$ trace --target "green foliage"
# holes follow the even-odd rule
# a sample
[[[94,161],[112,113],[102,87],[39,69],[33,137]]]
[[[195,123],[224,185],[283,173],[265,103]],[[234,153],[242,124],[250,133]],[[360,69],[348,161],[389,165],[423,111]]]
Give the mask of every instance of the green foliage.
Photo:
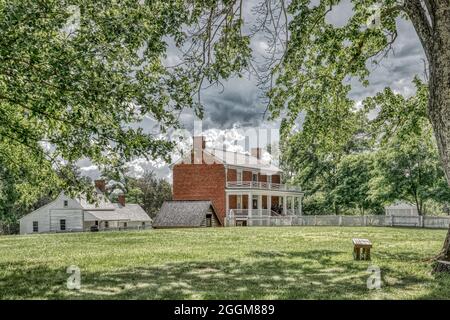
[[[305,213],[311,208],[314,212],[325,213],[340,213],[340,201],[334,190],[341,184],[338,168],[343,158],[351,152],[360,149],[358,136],[361,131],[364,118],[362,112],[353,109],[353,102],[348,99],[340,99],[330,101],[323,105],[318,105],[315,111],[307,114],[301,130],[287,134],[283,129],[287,128],[282,126],[283,139],[282,144],[282,167],[291,174],[291,181],[302,186],[308,196],[313,196],[314,200],[305,199]],[[329,112],[332,107],[333,112]]]
[[[426,110],[428,98],[428,90],[425,84],[416,78],[414,81],[417,91],[415,95],[407,98],[388,89],[364,101],[363,108],[356,110],[350,108],[351,104],[335,106],[335,112],[328,113],[320,108],[315,112],[307,114],[302,131],[292,133],[283,141],[283,163],[291,178],[305,189],[306,193],[304,212],[311,214],[351,213],[383,213],[383,206],[397,200],[405,200],[416,204],[420,213],[425,213],[427,208],[433,208],[434,212],[443,213],[442,208],[450,202],[450,192],[440,163],[431,125],[427,117]],[[370,121],[368,114],[378,114]],[[440,210],[435,209],[440,206]]]
[[[184,1],[147,1],[142,5],[136,0],[95,2],[82,0],[73,1],[55,0],[50,1],[16,0],[0,3],[0,151],[0,162],[9,164],[11,174],[20,175],[20,167],[26,164],[44,169],[34,173],[35,179],[53,179],[51,168],[64,171],[63,160],[73,163],[86,157],[101,167],[111,167],[138,156],[152,158],[161,157],[168,161],[172,143],[129,125],[149,117],[159,123],[161,132],[178,126],[177,113],[184,108],[200,108],[191,95],[196,85],[188,68],[168,68],[163,66],[169,39],[179,41],[182,36],[181,27],[193,19]],[[58,181],[69,192],[79,192],[77,182],[68,170]],[[70,6],[77,6],[80,10],[79,27],[72,30],[68,23],[71,17]],[[51,148],[42,148],[43,142]],[[27,154],[26,160],[22,155]]]
[[[341,0],[321,0],[314,4],[309,0],[295,0],[290,3],[288,10],[292,18],[289,24],[290,37],[287,50],[279,67],[273,70],[276,80],[275,85],[269,93],[270,101],[269,109],[272,113],[272,117],[279,117],[282,110],[287,109],[287,123],[292,125],[300,112],[315,113],[317,108],[328,105],[331,113],[333,105],[330,101],[346,98],[351,87],[348,83],[349,77],[356,77],[366,85],[369,72],[367,61],[371,59],[382,58],[380,54],[396,36],[396,29],[395,18],[401,13],[396,7],[396,1],[390,0],[382,0],[382,28],[369,28],[365,25],[372,13],[370,6],[381,1],[353,0],[353,14],[344,26],[338,28],[327,22],[327,16]]]
[[[357,154],[351,154],[344,157],[338,165],[337,172],[337,179],[339,182],[333,193],[339,204],[347,209],[356,210],[359,214],[372,213],[378,214],[383,212],[382,202],[377,199],[372,198],[370,181],[374,178],[374,169],[376,158],[374,154],[370,153],[361,153]]]
[[[376,109],[380,110],[377,117],[370,122],[375,145],[379,147],[376,153],[375,177],[372,182],[372,197],[384,202],[388,202],[396,200],[407,200],[416,205],[420,214],[424,214],[426,200],[433,200],[443,204],[450,202],[450,192],[439,159],[438,152],[431,125],[426,114],[428,99],[428,89],[419,79],[414,80],[417,90],[417,94],[407,99],[399,94],[395,94],[389,89],[365,101],[365,108],[369,111]]]
[[[116,1],[58,0],[14,0],[0,2],[0,205],[1,221],[13,221],[41,197],[61,188],[70,194],[85,192],[90,197],[92,190],[65,164],[88,158],[101,168],[113,168],[135,157],[158,158],[168,159],[173,143],[157,135],[146,133],[140,128],[129,126],[148,117],[157,122],[161,133],[178,126],[177,114],[187,107],[198,111],[201,107],[191,96],[199,81],[192,68],[183,67],[169,68],[163,64],[169,42],[181,43],[186,36],[181,29],[196,20],[201,12],[189,9],[196,4],[179,0],[147,1],[142,4],[135,0]]]
[[[140,201],[138,202],[149,215],[154,218],[159,211],[164,201],[172,199],[172,188],[170,183],[163,179],[157,178],[155,174],[151,171],[147,171],[141,178],[135,180],[133,184],[134,188],[139,191],[140,195]]]
[[[135,203],[141,205],[142,207],[151,218],[155,217],[161,207],[163,202],[172,198],[172,189],[170,183],[163,179],[157,178],[155,173],[151,171],[145,171],[142,177],[136,178],[129,176],[125,171],[125,175],[120,172],[104,171],[102,176],[107,182],[107,195],[112,202],[117,202],[117,198],[119,193],[125,194],[127,203]]]

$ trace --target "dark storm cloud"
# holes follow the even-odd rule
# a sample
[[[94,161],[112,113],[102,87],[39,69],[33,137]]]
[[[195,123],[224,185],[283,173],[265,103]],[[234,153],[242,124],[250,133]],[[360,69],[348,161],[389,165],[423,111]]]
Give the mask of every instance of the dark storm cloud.
[[[216,127],[221,129],[230,128],[237,124],[244,126],[250,126],[254,127],[258,126],[263,119],[263,115],[265,108],[263,103],[258,96],[259,93],[255,83],[248,79],[232,79],[225,84],[225,90],[221,93],[217,90],[213,90],[205,95],[205,113],[204,122],[207,129]]]
[[[398,32],[398,38],[394,44],[392,52],[376,66],[368,64],[371,73],[369,77],[370,87],[364,87],[355,79],[351,79],[352,89],[350,97],[356,101],[360,101],[381,91],[386,87],[390,87],[397,92],[407,95],[414,94],[414,88],[411,82],[415,75],[424,76],[424,65],[423,60],[425,56],[417,35],[410,22],[399,18],[397,22]],[[268,124],[262,121],[265,108],[264,102],[261,98],[262,92],[257,88],[255,79],[246,78],[244,79],[233,79],[224,82],[224,88],[209,88],[202,93],[202,101],[204,108],[203,128],[208,129],[213,128],[228,129],[236,125],[243,127],[254,127]],[[350,0],[344,0],[329,13],[326,18],[327,22],[331,23],[337,26],[344,26],[352,14],[352,5]],[[192,130],[194,121],[198,120],[191,110],[186,110],[180,118],[186,129]],[[261,35],[256,35],[252,41],[251,46],[257,54],[262,54],[267,45]],[[254,21],[251,9],[259,0],[247,0],[245,4],[245,21]],[[169,48],[168,59],[173,64],[179,60],[175,48]],[[151,127],[149,119],[142,127]]]
[[[407,95],[414,94],[414,89],[412,82],[414,76],[418,75],[423,78],[424,72],[424,65],[423,60],[425,56],[419,40],[411,23],[399,18],[397,22],[398,32],[398,37],[393,47],[393,51],[377,66],[367,64],[371,73],[369,77],[370,87],[363,87],[356,79],[352,79],[352,89],[350,97],[356,101],[362,100],[366,97],[375,95],[386,87],[390,87],[397,92]],[[261,98],[261,93],[258,89],[254,79],[233,79],[224,83],[224,91],[212,87],[203,94],[203,101],[205,108],[203,124],[204,128],[212,128],[227,129],[238,123],[242,127],[255,127],[261,125],[265,106]],[[345,0],[327,16],[327,22],[340,26],[344,25],[352,14],[352,6],[349,0]],[[252,46],[256,50],[265,46],[258,36]],[[194,117],[189,115],[189,121],[193,121]]]
[[[411,23],[402,19],[398,19],[397,23],[398,37],[393,46],[393,50],[386,58],[382,60],[380,65],[376,67],[369,65],[369,70],[371,70],[371,74],[369,78],[370,84],[367,88],[362,87],[357,81],[352,81],[353,87],[351,98],[357,100],[361,100],[368,96],[372,96],[381,91],[386,87],[389,87],[396,91],[405,95],[410,95],[414,93],[414,88],[411,82],[416,75],[423,78],[425,69],[424,64],[425,55],[419,39]]]

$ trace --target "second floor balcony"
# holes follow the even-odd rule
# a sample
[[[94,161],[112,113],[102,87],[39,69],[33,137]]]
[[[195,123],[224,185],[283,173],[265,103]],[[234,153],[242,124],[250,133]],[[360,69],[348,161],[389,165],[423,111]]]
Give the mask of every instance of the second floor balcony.
[[[302,191],[300,187],[286,184],[282,184],[269,182],[249,181],[226,181],[226,188],[231,189],[249,189],[270,190],[287,191],[298,192]]]

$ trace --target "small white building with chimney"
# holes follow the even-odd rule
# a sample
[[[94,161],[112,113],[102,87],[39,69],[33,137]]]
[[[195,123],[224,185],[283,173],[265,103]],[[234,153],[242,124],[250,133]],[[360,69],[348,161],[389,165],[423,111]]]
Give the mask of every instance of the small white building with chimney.
[[[96,230],[113,230],[136,229],[143,229],[151,227],[152,220],[139,204],[126,204],[125,195],[122,194],[118,196],[118,203],[113,203],[105,196],[106,185],[104,180],[95,180],[95,186],[97,194],[97,201],[94,203],[89,203],[83,195],[77,198],[72,198],[64,194],[64,192],[60,193],[55,200],[43,206],[24,216],[20,220],[20,234],[63,232],[78,232]]]

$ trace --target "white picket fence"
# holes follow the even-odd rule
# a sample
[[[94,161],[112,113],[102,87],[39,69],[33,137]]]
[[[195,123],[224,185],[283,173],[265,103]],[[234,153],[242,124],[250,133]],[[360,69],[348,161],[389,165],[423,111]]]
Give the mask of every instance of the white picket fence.
[[[389,216],[379,215],[355,216],[333,215],[304,215],[300,216],[255,216],[247,217],[246,222],[246,226],[381,226],[406,227],[442,228],[447,229],[450,223],[450,217],[446,216]],[[228,217],[227,222],[227,226],[236,226],[234,219]]]

